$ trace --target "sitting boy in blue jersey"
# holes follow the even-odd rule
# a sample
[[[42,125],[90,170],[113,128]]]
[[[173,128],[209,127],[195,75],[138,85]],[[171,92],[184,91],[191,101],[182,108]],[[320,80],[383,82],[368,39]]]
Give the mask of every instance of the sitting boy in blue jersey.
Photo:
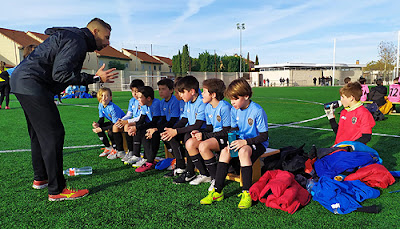
[[[214,188],[215,177],[217,168],[217,163],[215,155],[212,151],[218,152],[227,146],[228,136],[228,132],[231,126],[231,117],[230,115],[231,105],[223,99],[224,97],[225,85],[223,81],[219,79],[208,79],[203,82],[203,103],[206,103],[205,114],[207,127],[201,131],[195,130],[191,132],[192,138],[187,140],[185,146],[192,161],[200,172],[200,174],[188,184],[195,185],[207,182],[211,182],[210,191]]]
[[[231,130],[239,130],[238,140],[233,141],[229,146],[224,148],[221,152],[217,168],[215,183],[215,188],[209,192],[208,196],[204,198],[199,202],[202,204],[210,204],[215,201],[221,201],[224,197],[223,191],[224,181],[228,172],[229,163],[232,158],[230,154],[230,150],[238,151],[238,155],[240,162],[243,185],[242,189],[241,198],[238,207],[242,209],[251,207],[252,201],[249,191],[252,184],[252,165],[266,150],[268,146],[268,132],[267,115],[261,106],[250,100],[252,93],[251,87],[244,78],[240,78],[231,82],[224,95],[231,100],[232,107],[231,112]]]
[[[99,102],[99,107],[98,105],[99,113],[99,118],[98,122],[93,122],[92,127],[93,125],[93,132],[97,133],[100,139],[106,147],[104,151],[98,156],[102,157],[107,156],[108,159],[115,159],[117,156],[117,151],[113,148],[119,148],[122,146],[117,145],[114,140],[112,132],[113,126],[117,121],[125,115],[121,108],[120,108],[112,102],[112,91],[108,88],[100,88],[97,94],[97,98]],[[105,133],[108,129],[108,134],[113,145],[111,146],[107,137]],[[110,122],[104,122],[106,117]]]
[[[189,75],[181,79],[176,83],[175,87],[179,93],[179,96],[185,101],[184,112],[180,121],[175,124],[173,128],[165,128],[163,133],[160,134],[163,141],[170,145],[172,152],[176,159],[176,169],[165,175],[165,177],[170,177],[179,176],[172,182],[177,184],[189,182],[195,178],[196,176],[194,172],[194,165],[191,160],[187,160],[187,172],[185,169],[185,162],[184,158],[185,156],[189,157],[181,145],[181,141],[185,142],[191,137],[190,133],[194,130],[198,130],[202,128],[205,120],[204,112],[205,108],[205,105],[202,101],[202,97],[199,93],[199,81],[193,76]]]
[[[138,87],[137,97],[141,108],[141,115],[139,120],[132,126],[128,127],[128,135],[136,135],[141,138],[144,150],[144,158],[142,158],[134,164],[133,163],[132,167],[139,167],[134,171],[139,172],[144,172],[155,168],[155,164],[154,160],[159,149],[160,137],[158,132],[154,133],[154,135],[151,139],[146,138],[145,134],[148,129],[157,127],[157,123],[158,123],[161,115],[160,110],[160,100],[154,98],[154,91],[150,86]]]
[[[152,138],[154,132],[158,131],[162,131],[166,128],[172,128],[176,124],[180,117],[180,108],[179,104],[180,102],[173,93],[174,91],[174,82],[170,79],[166,78],[161,80],[157,83],[159,90],[159,94],[162,99],[160,107],[161,111],[161,119],[156,128],[152,128],[147,130],[146,135],[147,138]],[[165,144],[168,151],[173,152],[169,144]]]
[[[129,102],[128,111],[126,115],[117,121],[116,126],[122,130],[123,127],[124,132],[127,133],[129,126],[135,125],[133,124],[138,121],[141,115],[141,107],[138,100],[137,96],[138,92],[138,88],[143,87],[145,83],[139,79],[135,79],[131,82],[130,86],[132,97]],[[126,138],[128,150],[128,152],[121,160],[126,164],[133,164],[140,160],[141,138],[137,135],[131,136],[126,134]]]

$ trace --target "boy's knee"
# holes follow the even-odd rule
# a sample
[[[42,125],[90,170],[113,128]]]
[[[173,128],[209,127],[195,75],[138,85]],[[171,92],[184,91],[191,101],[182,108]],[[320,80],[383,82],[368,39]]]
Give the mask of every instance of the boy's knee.
[[[192,138],[188,139],[185,143],[185,147],[188,149],[191,149],[196,148],[196,144],[194,143],[196,143],[194,138]]]
[[[204,141],[200,143],[198,149],[199,147],[199,151],[201,152],[205,152],[209,147],[207,143],[208,142],[204,142]]]

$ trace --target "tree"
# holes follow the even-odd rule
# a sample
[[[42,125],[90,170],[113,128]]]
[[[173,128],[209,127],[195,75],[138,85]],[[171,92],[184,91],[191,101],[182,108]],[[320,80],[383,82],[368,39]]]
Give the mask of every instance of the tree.
[[[366,71],[372,71],[376,70],[379,71],[383,71],[385,68],[385,64],[380,60],[378,61],[372,61],[368,62],[365,68],[363,69]]]
[[[191,58],[191,71],[197,72],[200,71],[200,67],[199,60],[198,58]]]
[[[181,70],[182,74],[186,75],[189,71],[190,65],[189,67],[190,63],[189,49],[187,44],[186,43],[183,47],[181,62]]]
[[[394,63],[396,59],[396,46],[392,43],[394,42],[387,42],[381,41],[379,45],[379,54],[380,60],[383,64],[384,62],[385,69],[384,67],[385,76],[385,80],[388,81],[389,79],[387,72],[387,70],[395,68],[394,67]]]
[[[122,62],[115,60],[117,61],[110,61],[108,65],[108,68],[116,68],[118,70],[124,70],[126,68],[125,64],[121,63]]]
[[[259,65],[258,55],[256,55],[255,64],[255,65]]]
[[[176,74],[181,75],[182,72],[181,67],[181,55],[180,50],[178,50],[178,54],[174,56],[173,55],[172,62],[172,71]]]

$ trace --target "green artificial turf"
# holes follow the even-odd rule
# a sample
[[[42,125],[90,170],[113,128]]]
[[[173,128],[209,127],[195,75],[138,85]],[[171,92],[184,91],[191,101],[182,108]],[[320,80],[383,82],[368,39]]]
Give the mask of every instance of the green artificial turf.
[[[400,189],[398,182],[381,191],[381,197],[361,203],[367,206],[374,204],[381,206],[382,210],[379,214],[371,214],[354,212],[346,215],[334,215],[314,200],[292,215],[280,210],[268,208],[263,203],[256,203],[249,209],[241,210],[237,208],[240,190],[239,183],[226,181],[225,200],[204,207],[198,202],[207,195],[208,184],[193,186],[188,184],[176,185],[169,179],[163,178],[165,171],[150,171],[143,173],[135,173],[133,168],[123,165],[120,160],[110,160],[98,157],[101,147],[82,148],[64,149],[64,168],[93,166],[93,174],[88,176],[67,177],[68,185],[78,189],[88,188],[91,193],[87,197],[73,201],[51,202],[47,201],[47,189],[41,190],[32,189],[33,170],[32,169],[30,151],[0,152],[0,188],[1,192],[0,213],[1,228],[125,228],[129,227],[142,228],[398,228],[398,220],[400,216],[400,193],[387,193]],[[335,137],[326,117],[293,125],[301,128],[290,126],[277,126],[316,118],[325,115],[321,104],[339,99],[338,87],[305,87],[277,88],[254,88],[253,100],[261,105],[268,115],[270,143],[270,148],[278,148],[291,145],[298,146],[304,144],[307,152],[314,143],[318,147],[328,147],[332,145]],[[97,99],[68,99],[59,108],[66,132],[65,147],[93,145],[101,144],[98,138],[92,131],[91,123],[98,120]],[[0,151],[30,149],[30,144],[24,114],[17,100],[12,95],[10,104],[11,110],[0,109]],[[400,146],[398,137],[374,135],[368,145],[379,151],[385,166],[390,170],[400,170]],[[374,133],[393,135],[399,135],[400,116],[388,116],[388,120],[377,122],[373,129]],[[131,96],[130,92],[113,92],[113,101],[126,111]],[[158,155],[163,156],[162,143]]]

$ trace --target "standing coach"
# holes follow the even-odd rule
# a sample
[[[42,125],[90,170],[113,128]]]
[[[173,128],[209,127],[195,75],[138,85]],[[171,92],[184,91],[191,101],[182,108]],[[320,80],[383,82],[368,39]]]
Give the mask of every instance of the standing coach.
[[[52,201],[76,199],[88,195],[89,191],[85,189],[81,190],[74,190],[66,187],[66,181],[63,174],[63,148],[65,132],[58,109],[53,100],[54,96],[59,94],[69,85],[87,85],[97,81],[108,82],[117,77],[114,69],[104,70],[105,64],[97,71],[96,75],[81,73],[82,66],[87,53],[103,49],[109,45],[111,26],[99,18],[93,18],[85,28],[66,27],[58,28],[49,28],[45,32],[49,37],[41,44],[26,58],[17,66],[11,77],[11,90],[19,101],[25,114],[31,142],[32,163],[34,172],[33,188],[38,189],[48,187],[48,199]]]

